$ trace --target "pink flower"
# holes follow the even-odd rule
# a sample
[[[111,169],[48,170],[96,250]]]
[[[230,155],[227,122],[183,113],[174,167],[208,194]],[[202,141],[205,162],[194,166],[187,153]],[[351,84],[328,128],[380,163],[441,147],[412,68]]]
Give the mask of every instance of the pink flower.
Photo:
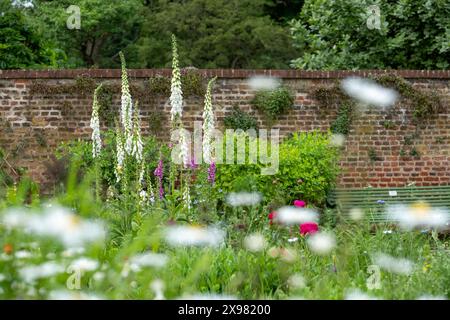
[[[303,235],[309,234],[313,234],[316,232],[318,232],[318,227],[317,223],[311,222],[306,222],[300,225],[300,234]]]
[[[293,205],[294,203],[295,208],[296,207],[302,208],[306,206],[306,202],[302,200],[294,200]]]
[[[268,217],[270,221],[271,226],[273,224],[273,220],[274,220],[276,216],[276,212],[271,212],[268,216]]]

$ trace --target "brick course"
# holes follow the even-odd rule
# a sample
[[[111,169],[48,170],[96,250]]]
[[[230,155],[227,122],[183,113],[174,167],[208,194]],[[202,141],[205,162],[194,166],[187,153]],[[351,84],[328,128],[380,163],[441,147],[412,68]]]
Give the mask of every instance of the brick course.
[[[246,84],[245,78],[255,75],[267,75],[279,77],[295,94],[295,106],[289,113],[280,117],[274,128],[279,128],[282,137],[293,131],[328,130],[336,115],[336,107],[321,113],[318,104],[310,94],[317,86],[332,85],[336,80],[349,76],[366,76],[373,74],[394,73],[405,78],[417,88],[438,92],[445,110],[438,115],[423,122],[418,127],[411,123],[412,115],[408,103],[402,100],[389,112],[368,108],[352,122],[341,160],[342,173],[338,182],[342,187],[364,187],[368,185],[376,187],[402,186],[412,183],[420,186],[450,184],[450,113],[448,108],[450,99],[450,70],[441,71],[417,70],[385,71],[381,70],[347,71],[254,70],[211,69],[198,71],[208,77],[219,76],[212,95],[218,127],[222,127],[224,117],[230,113],[234,104],[256,116],[261,127],[265,127],[263,118],[249,103],[254,93]],[[79,93],[31,94],[30,87],[36,79],[50,85],[71,84],[80,76],[95,78],[99,82],[103,81],[120,85],[120,70],[84,70],[44,70],[38,71],[0,70],[0,118],[2,126],[0,140],[1,145],[7,152],[9,161],[16,166],[26,168],[33,179],[48,187],[52,181],[45,164],[49,161],[56,147],[61,141],[80,138],[89,138],[91,132],[89,125],[93,96]],[[168,119],[170,108],[167,97],[161,97],[140,103],[143,132],[149,134],[149,115],[153,110],[161,111]],[[182,117],[186,127],[192,130],[194,121],[202,121],[203,97],[188,97]],[[170,76],[171,69],[145,69],[141,70],[129,70],[131,84],[142,85],[150,76],[161,75]],[[401,156],[400,151],[404,146],[405,137],[414,135],[417,129],[419,134],[413,141],[413,145],[421,157]],[[169,131],[167,120],[159,138],[167,140]],[[394,123],[394,128],[386,129],[383,123],[387,118]],[[120,91],[113,98],[114,107],[119,108]],[[369,150],[374,150],[379,160],[370,161]]]

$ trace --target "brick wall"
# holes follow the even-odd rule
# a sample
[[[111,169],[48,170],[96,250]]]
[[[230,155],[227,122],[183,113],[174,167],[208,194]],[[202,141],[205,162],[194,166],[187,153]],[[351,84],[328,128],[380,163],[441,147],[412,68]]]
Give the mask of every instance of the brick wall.
[[[413,182],[417,185],[442,185],[450,183],[450,113],[448,108],[450,99],[450,71],[412,71],[406,70],[393,72],[411,82],[415,87],[438,92],[445,110],[440,114],[415,126],[412,122],[411,108],[405,101],[401,101],[389,112],[374,109],[370,109],[359,115],[352,123],[341,161],[342,173],[338,185],[348,187],[364,187],[370,184],[375,187],[402,186]],[[6,151],[6,166],[24,167],[31,177],[45,186],[51,185],[52,177],[47,166],[56,147],[61,141],[79,138],[88,138],[91,132],[89,125],[93,94],[68,92],[48,93],[31,92],[31,88],[39,81],[49,87],[73,84],[79,76],[94,78],[98,82],[120,85],[120,70],[64,70],[42,71],[0,71],[0,144]],[[338,79],[348,76],[363,76],[382,73],[385,71],[335,71],[331,72],[284,70],[227,70],[198,70],[207,77],[218,76],[213,95],[213,101],[217,123],[222,127],[224,118],[231,110],[233,105],[237,104],[257,117],[260,124],[264,128],[263,118],[248,104],[254,93],[246,84],[245,78],[257,74],[276,76],[283,79],[283,83],[291,88],[295,94],[295,108],[281,118],[273,128],[279,128],[282,136],[294,131],[327,130],[336,116],[336,108],[332,107],[324,113],[311,96],[311,92],[319,86],[331,86]],[[149,115],[156,111],[168,117],[170,107],[165,96],[139,101],[143,131],[149,133]],[[188,97],[182,118],[186,127],[191,128],[195,120],[202,121],[203,97]],[[148,78],[159,74],[169,76],[171,71],[167,69],[149,70],[129,70],[130,80],[133,85],[142,87]],[[419,157],[400,154],[407,136],[414,136],[412,146],[420,153]],[[159,135],[161,139],[168,139],[167,120]],[[113,105],[119,109],[119,89],[113,99]],[[374,150],[379,160],[370,161],[369,150]],[[387,130],[383,123],[387,118],[395,125]]]

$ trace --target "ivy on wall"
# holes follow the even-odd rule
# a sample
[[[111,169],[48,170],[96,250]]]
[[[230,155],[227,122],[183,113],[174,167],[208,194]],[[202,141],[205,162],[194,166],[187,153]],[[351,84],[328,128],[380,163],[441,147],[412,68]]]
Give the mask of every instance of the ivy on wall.
[[[294,103],[294,96],[288,88],[282,86],[273,90],[263,90],[257,91],[254,97],[251,101],[251,104],[264,115],[267,123],[270,126],[276,121],[278,117],[286,112],[293,107]]]
[[[419,158],[421,153],[414,147],[414,139],[420,138],[419,126],[423,121],[431,118],[443,110],[443,105],[439,97],[436,92],[423,91],[415,87],[410,83],[401,77],[391,74],[386,74],[369,77],[379,84],[385,87],[391,88],[397,91],[408,105],[412,108],[412,123],[416,125],[416,131],[413,135],[405,137],[404,144],[400,151],[400,156],[404,158],[409,156]],[[346,95],[341,88],[339,82],[335,82],[333,86],[329,87],[319,87],[312,92],[312,96],[318,103],[322,114],[331,108],[337,108],[337,116],[330,126],[333,133],[348,135],[352,121],[355,116],[355,109],[356,103],[353,99]],[[385,119],[382,124],[386,130],[393,130],[396,124],[391,120]],[[379,160],[374,151],[369,153],[369,158],[373,161]]]
[[[157,132],[161,130],[164,119],[164,115],[157,109],[157,100],[163,97],[168,98],[170,94],[171,77],[158,75],[145,80],[142,85],[130,84],[130,90],[133,97],[142,103],[147,103],[152,107],[149,118],[149,126],[152,131]],[[30,95],[39,95],[48,96],[62,94],[68,94],[86,96],[90,96],[98,85],[98,83],[95,79],[87,77],[77,77],[73,83],[55,84],[49,84],[42,81],[33,81],[30,86]],[[118,110],[113,105],[113,101],[114,95],[120,94],[121,88],[120,83],[104,83],[98,94],[98,98],[101,120],[108,126],[113,125],[118,116]],[[186,97],[194,96],[199,97],[203,97],[206,91],[206,85],[207,79],[201,74],[194,69],[185,69],[181,71],[181,76],[183,95]],[[63,101],[61,108],[61,114],[64,116],[70,116],[73,112],[71,104],[67,101]]]

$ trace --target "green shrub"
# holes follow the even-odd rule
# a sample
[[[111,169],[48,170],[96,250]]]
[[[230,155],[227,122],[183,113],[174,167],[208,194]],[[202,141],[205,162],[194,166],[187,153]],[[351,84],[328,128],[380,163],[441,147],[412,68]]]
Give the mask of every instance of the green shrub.
[[[284,87],[280,87],[276,89],[271,91],[265,90],[258,91],[255,96],[252,100],[252,105],[265,115],[267,122],[271,125],[278,117],[278,116],[283,114],[293,107],[294,101],[294,97],[288,88]]]
[[[241,129],[245,131],[249,129],[253,129],[258,130],[258,123],[256,118],[245,112],[241,110],[238,106],[234,106],[232,113],[224,118],[224,124],[226,128],[237,130],[237,129]]]
[[[281,143],[279,147],[279,168],[277,173],[273,175],[261,175],[261,164],[221,164],[217,166],[217,186],[225,192],[246,190],[258,191],[262,193],[265,199],[277,202],[282,198],[285,203],[297,199],[302,199],[318,206],[324,206],[328,191],[334,186],[336,178],[339,172],[338,165],[338,149],[330,145],[330,133],[309,132],[311,133],[296,133]]]

